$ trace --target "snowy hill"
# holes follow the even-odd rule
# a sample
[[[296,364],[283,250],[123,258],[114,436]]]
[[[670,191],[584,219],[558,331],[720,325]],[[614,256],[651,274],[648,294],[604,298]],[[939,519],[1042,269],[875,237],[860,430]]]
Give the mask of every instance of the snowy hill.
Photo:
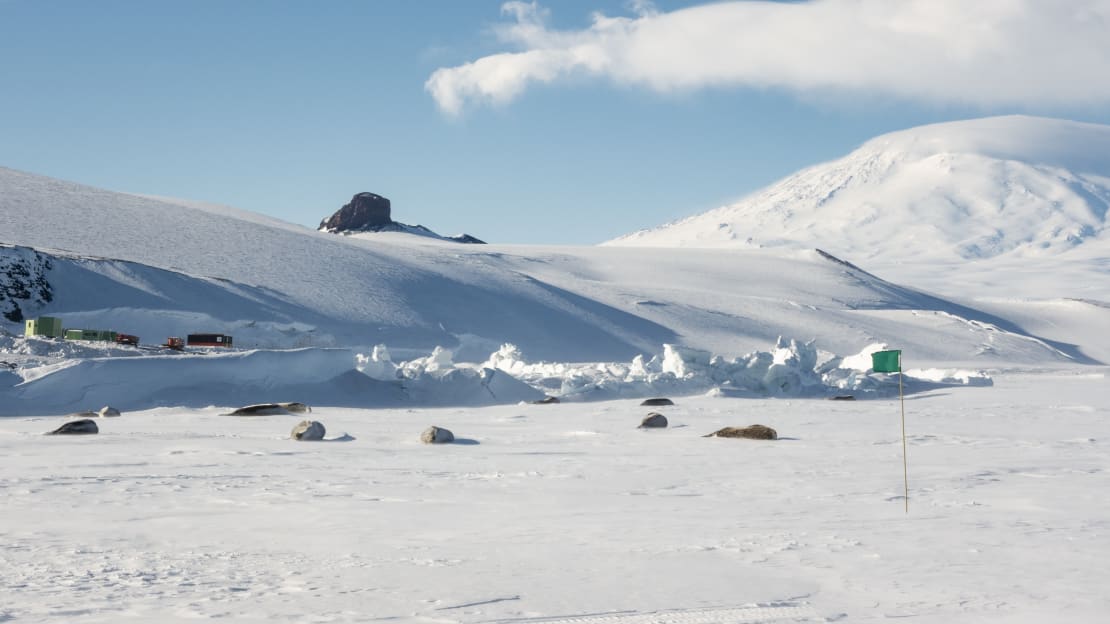
[[[906,316],[906,310],[927,309],[1004,327],[998,318],[899,287],[811,251],[729,253],[457,245],[395,233],[338,237],[224,207],[114,193],[0,168],[1,243],[30,247],[54,259],[48,276],[55,298],[50,302],[26,301],[23,316],[51,314],[90,326],[104,326],[161,340],[166,335],[219,330],[238,335],[240,346],[275,347],[389,345],[393,350],[474,347],[469,357],[485,356],[504,342],[516,343],[530,358],[569,361],[621,360],[659,352],[663,343],[674,342],[733,355],[772,345],[777,337],[820,339],[824,349],[850,352],[887,335],[888,319],[861,322],[860,309]],[[975,360],[981,338],[956,340],[949,349],[937,349],[933,338],[922,339],[923,349],[940,360]],[[26,270],[43,270],[39,260]]]
[[[112,192],[0,168],[0,328],[18,335],[23,317],[60,316],[67,327],[101,328],[140,335],[144,344],[158,344],[170,336],[207,332],[232,333],[239,349],[304,350],[301,355],[245,358],[262,370],[240,377],[238,389],[226,384],[225,372],[236,365],[128,364],[113,360],[130,352],[73,351],[7,338],[0,346],[18,370],[0,384],[15,387],[25,405],[57,411],[81,397],[99,396],[120,377],[142,370],[175,371],[196,386],[225,389],[198,401],[240,401],[247,387],[262,395],[267,388],[296,386],[283,366],[296,370],[324,358],[329,364],[298,394],[349,406],[380,402],[397,389],[368,387],[363,376],[332,375],[336,361],[385,371],[384,381],[399,370],[417,371],[407,385],[428,404],[446,401],[445,389],[420,390],[417,378],[428,371],[446,371],[456,362],[483,363],[508,342],[513,353],[487,365],[509,371],[537,389],[594,397],[652,391],[657,374],[692,367],[702,371],[675,390],[705,391],[708,381],[765,389],[772,360],[804,361],[804,374],[818,380],[820,367],[875,345],[894,344],[912,353],[914,365],[954,368],[1017,365],[1051,366],[1109,361],[1110,347],[1096,329],[1110,318],[1110,310],[1098,298],[1030,308],[1031,300],[977,302],[934,294],[892,282],[832,254],[812,249],[670,249],[461,245],[397,232],[335,236],[222,206]],[[164,405],[167,396],[183,397],[169,373],[142,381],[146,393],[127,406]],[[494,395],[490,377],[462,372],[464,403]],[[375,345],[385,345],[399,363],[370,361]],[[545,367],[539,363],[617,363],[607,368]],[[527,396],[527,387],[505,386],[495,400]],[[399,362],[427,356],[439,346],[451,352],[411,366]],[[779,338],[813,343],[816,350],[779,344]],[[710,354],[747,360],[710,362]],[[101,363],[60,371],[90,358]],[[1076,322],[1063,330],[1056,321],[1066,316]],[[43,370],[55,375],[53,385],[40,380]]]
[[[1055,119],[1009,116],[923,126],[877,137],[841,159],[805,169],[736,203],[665,225],[610,241],[609,245],[747,248],[821,248],[889,277],[952,293],[947,276],[935,279],[947,269],[976,272],[974,278],[961,283],[963,291],[991,283],[990,274],[1001,270],[1011,275],[1030,270],[1064,280],[1056,296],[1107,298],[1105,257],[1110,256],[1110,229],[1106,226],[1110,199],[1110,127]],[[1069,263],[1068,271],[1058,271],[1056,262]],[[1092,288],[1103,277],[1103,286]]]

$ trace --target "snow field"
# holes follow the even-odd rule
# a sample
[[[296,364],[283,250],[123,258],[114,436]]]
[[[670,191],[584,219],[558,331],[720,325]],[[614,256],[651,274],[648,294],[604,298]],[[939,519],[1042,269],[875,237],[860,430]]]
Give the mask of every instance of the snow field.
[[[4,617],[18,621],[180,621],[223,616],[238,621],[360,621],[385,618],[416,622],[474,622],[584,618],[633,622],[870,621],[904,616],[927,622],[1101,621],[1110,606],[1103,590],[1102,555],[1110,549],[1107,461],[1110,454],[1110,397],[1102,369],[1090,374],[1004,374],[992,388],[944,388],[907,398],[910,512],[903,511],[899,406],[896,400],[846,402],[794,399],[681,398],[674,407],[641,407],[637,401],[431,409],[315,409],[330,438],[348,432],[351,442],[295,442],[287,437],[302,415],[242,418],[219,416],[220,409],[159,408],[100,421],[102,434],[72,438],[44,436],[61,418],[0,418],[0,496],[5,502],[0,541]],[[775,427],[782,439],[771,442],[700,437],[723,426],[756,423]],[[439,446],[420,445],[419,433],[431,424],[450,428],[463,443]],[[636,430],[647,411],[663,411],[672,424],[667,430]]]

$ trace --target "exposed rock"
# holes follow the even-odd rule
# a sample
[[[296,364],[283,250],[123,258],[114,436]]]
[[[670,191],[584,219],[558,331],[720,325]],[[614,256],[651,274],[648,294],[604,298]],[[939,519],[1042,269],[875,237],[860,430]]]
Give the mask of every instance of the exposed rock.
[[[486,244],[481,240],[466,233],[455,236],[443,236],[422,225],[410,225],[391,220],[391,205],[389,200],[373,193],[363,192],[355,195],[351,201],[330,217],[322,221],[318,230],[338,234],[348,234],[360,232],[398,232],[419,235],[437,239],[470,244]]]
[[[326,434],[326,430],[323,424],[317,421],[309,420],[304,420],[299,423],[292,429],[291,436],[293,439],[303,441],[315,441],[322,440]]]
[[[726,427],[702,437],[716,437],[741,438],[771,440],[777,439],[777,433],[773,428],[758,424],[742,428],[732,427]]]
[[[454,436],[452,432],[446,429],[435,426],[431,426],[421,434],[421,441],[427,444],[449,443],[454,441]]]
[[[668,425],[668,421],[664,415],[656,412],[651,412],[641,422],[640,428],[666,428]]]
[[[121,415],[121,412],[116,408],[109,406],[104,406],[98,411],[97,415],[100,417],[117,417]]]
[[[29,310],[40,309],[53,300],[53,292],[47,276],[53,267],[50,257],[30,248],[16,246],[0,245],[0,316],[14,323],[22,323],[25,319],[25,307]]]
[[[391,205],[388,199],[373,193],[362,192],[353,196],[351,201],[330,217],[321,222],[319,229],[330,232],[359,231],[392,224],[391,213]]]
[[[99,430],[95,421],[90,419],[82,419],[67,422],[58,428],[48,433],[47,435],[72,435],[97,434]]]
[[[650,398],[645,400],[641,404],[641,406],[667,406],[674,405],[673,401],[668,398]]]

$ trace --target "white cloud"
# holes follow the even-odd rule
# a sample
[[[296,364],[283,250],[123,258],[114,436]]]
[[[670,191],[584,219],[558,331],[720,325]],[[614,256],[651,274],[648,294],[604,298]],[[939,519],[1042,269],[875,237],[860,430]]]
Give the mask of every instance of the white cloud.
[[[630,18],[594,14],[588,28],[561,32],[548,27],[548,11],[536,2],[506,2],[501,13],[509,19],[494,29],[498,39],[510,49],[460,66],[436,69],[424,86],[444,112],[458,115],[469,103],[508,103],[533,83],[549,83],[575,75],[593,75],[622,84],[642,85],[660,92],[731,86],[774,87],[805,91],[830,89],[889,94],[905,98],[984,105],[1080,105],[1110,103],[1110,0],[818,0],[802,3],[753,1],[713,3],[662,14],[648,0],[629,0]]]

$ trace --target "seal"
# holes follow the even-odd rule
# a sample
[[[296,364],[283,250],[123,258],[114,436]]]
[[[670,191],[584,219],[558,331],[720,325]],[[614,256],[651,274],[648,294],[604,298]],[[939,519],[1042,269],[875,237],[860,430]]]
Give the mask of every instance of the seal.
[[[715,437],[738,438],[773,440],[777,439],[777,432],[772,428],[759,424],[741,428],[733,427],[726,427],[712,433],[708,434],[702,437]]]
[[[87,418],[85,419],[69,421],[52,431],[45,435],[77,435],[96,434],[99,432],[98,427],[95,421]]]
[[[291,434],[292,439],[303,441],[318,441],[323,439],[326,433],[326,430],[323,424],[317,421],[309,420],[304,420],[299,423],[292,429]]]
[[[304,413],[312,411],[310,407],[303,403],[297,402],[286,402],[284,403],[268,403],[248,405],[236,409],[231,412],[223,415],[238,416],[249,416],[280,415],[294,413]]]
[[[455,438],[452,432],[443,428],[435,426],[431,426],[421,434],[421,442],[428,444],[440,444],[453,442]]]

